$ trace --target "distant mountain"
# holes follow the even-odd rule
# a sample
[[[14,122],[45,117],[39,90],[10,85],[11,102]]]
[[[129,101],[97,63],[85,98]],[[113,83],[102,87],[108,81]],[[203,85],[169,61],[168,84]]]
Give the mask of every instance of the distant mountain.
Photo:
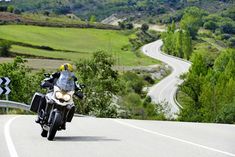
[[[234,6],[234,0],[14,0],[6,3],[13,5],[17,8],[25,11],[32,12],[42,12],[47,11],[52,12],[58,14],[63,14],[72,13],[78,16],[83,19],[88,19],[92,16],[96,16],[96,19],[100,21],[113,14],[117,14],[121,16],[128,16],[134,19],[149,16],[157,16],[168,13],[175,12],[188,6],[197,6],[205,9],[211,12],[215,12],[221,10],[230,6]]]

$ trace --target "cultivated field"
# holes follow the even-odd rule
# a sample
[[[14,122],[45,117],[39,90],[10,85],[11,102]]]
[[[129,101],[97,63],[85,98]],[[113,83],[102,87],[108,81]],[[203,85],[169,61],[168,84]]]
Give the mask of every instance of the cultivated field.
[[[142,55],[138,57],[130,50],[130,46],[129,39],[134,34],[127,35],[121,31],[113,30],[89,29],[66,28],[44,27],[33,26],[15,25],[5,25],[0,27],[0,38],[22,43],[28,45],[27,47],[17,44],[18,45],[13,45],[11,51],[12,51],[18,54],[25,54],[35,56],[40,56],[48,58],[56,58],[74,61],[78,61],[77,60],[91,57],[93,53],[99,50],[103,50],[113,55],[116,60],[117,58],[117,64],[124,65],[149,65],[159,63],[154,60]],[[29,45],[34,46],[41,46],[55,49],[52,51],[43,49],[39,49],[34,47],[28,47]]]

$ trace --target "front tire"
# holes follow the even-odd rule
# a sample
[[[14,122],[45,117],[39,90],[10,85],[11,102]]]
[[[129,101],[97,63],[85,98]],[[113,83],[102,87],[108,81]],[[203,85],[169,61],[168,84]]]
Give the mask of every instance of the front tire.
[[[55,112],[54,118],[52,120],[51,127],[50,125],[49,133],[47,139],[50,141],[52,141],[54,138],[59,127],[61,123],[62,118],[61,113],[57,112]]]

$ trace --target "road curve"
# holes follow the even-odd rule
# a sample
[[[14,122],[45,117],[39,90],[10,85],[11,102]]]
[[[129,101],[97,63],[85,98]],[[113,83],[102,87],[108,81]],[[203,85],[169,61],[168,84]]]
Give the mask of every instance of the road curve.
[[[176,118],[178,113],[179,113],[179,107],[176,103],[174,99],[179,83],[180,85],[183,81],[178,77],[182,74],[188,72],[189,69],[191,65],[191,63],[182,59],[175,57],[162,53],[160,48],[163,44],[162,40],[158,40],[154,42],[153,42],[142,47],[142,49],[143,53],[152,58],[157,59],[169,65],[172,69],[172,73],[168,76],[152,87],[150,89],[148,93],[154,103],[164,103],[168,109],[169,111],[167,114],[167,116],[172,118]]]
[[[56,136],[54,141],[50,141],[40,136],[40,126],[34,122],[35,116],[31,116],[27,115],[23,116],[7,115],[0,115],[0,157],[40,157],[44,156],[49,157],[79,157],[77,156],[87,157],[158,157],[235,157],[235,151],[234,147],[235,139],[235,125],[208,124],[172,122],[154,121],[129,120],[92,118],[84,117],[80,118],[76,117],[73,119],[72,123],[67,125],[67,130],[59,132]]]

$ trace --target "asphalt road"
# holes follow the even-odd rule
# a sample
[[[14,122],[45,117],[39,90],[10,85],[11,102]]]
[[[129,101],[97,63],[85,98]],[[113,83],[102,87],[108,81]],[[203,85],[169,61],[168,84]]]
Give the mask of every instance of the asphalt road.
[[[187,123],[173,122],[151,121],[130,120],[110,119],[88,118],[74,118],[72,123],[67,125],[67,130],[59,132],[56,136],[54,141],[50,141],[40,136],[40,126],[34,122],[35,116],[26,116],[2,115],[0,118],[0,157],[40,157],[44,156],[49,157],[76,157],[80,156],[85,157],[226,157],[235,156],[235,125],[233,125]]]
[[[178,58],[167,55],[162,53],[160,49],[163,44],[162,40],[159,40],[152,43],[143,46],[142,51],[147,55],[155,59],[157,59],[169,65],[172,69],[172,73],[168,76],[152,87],[150,89],[148,93],[154,103],[163,103],[168,110],[168,112],[167,116],[170,117],[175,118],[179,112],[179,106],[175,103],[174,98],[178,85],[182,83],[182,80],[179,78],[181,74],[188,72],[189,69],[191,65],[191,63]]]

